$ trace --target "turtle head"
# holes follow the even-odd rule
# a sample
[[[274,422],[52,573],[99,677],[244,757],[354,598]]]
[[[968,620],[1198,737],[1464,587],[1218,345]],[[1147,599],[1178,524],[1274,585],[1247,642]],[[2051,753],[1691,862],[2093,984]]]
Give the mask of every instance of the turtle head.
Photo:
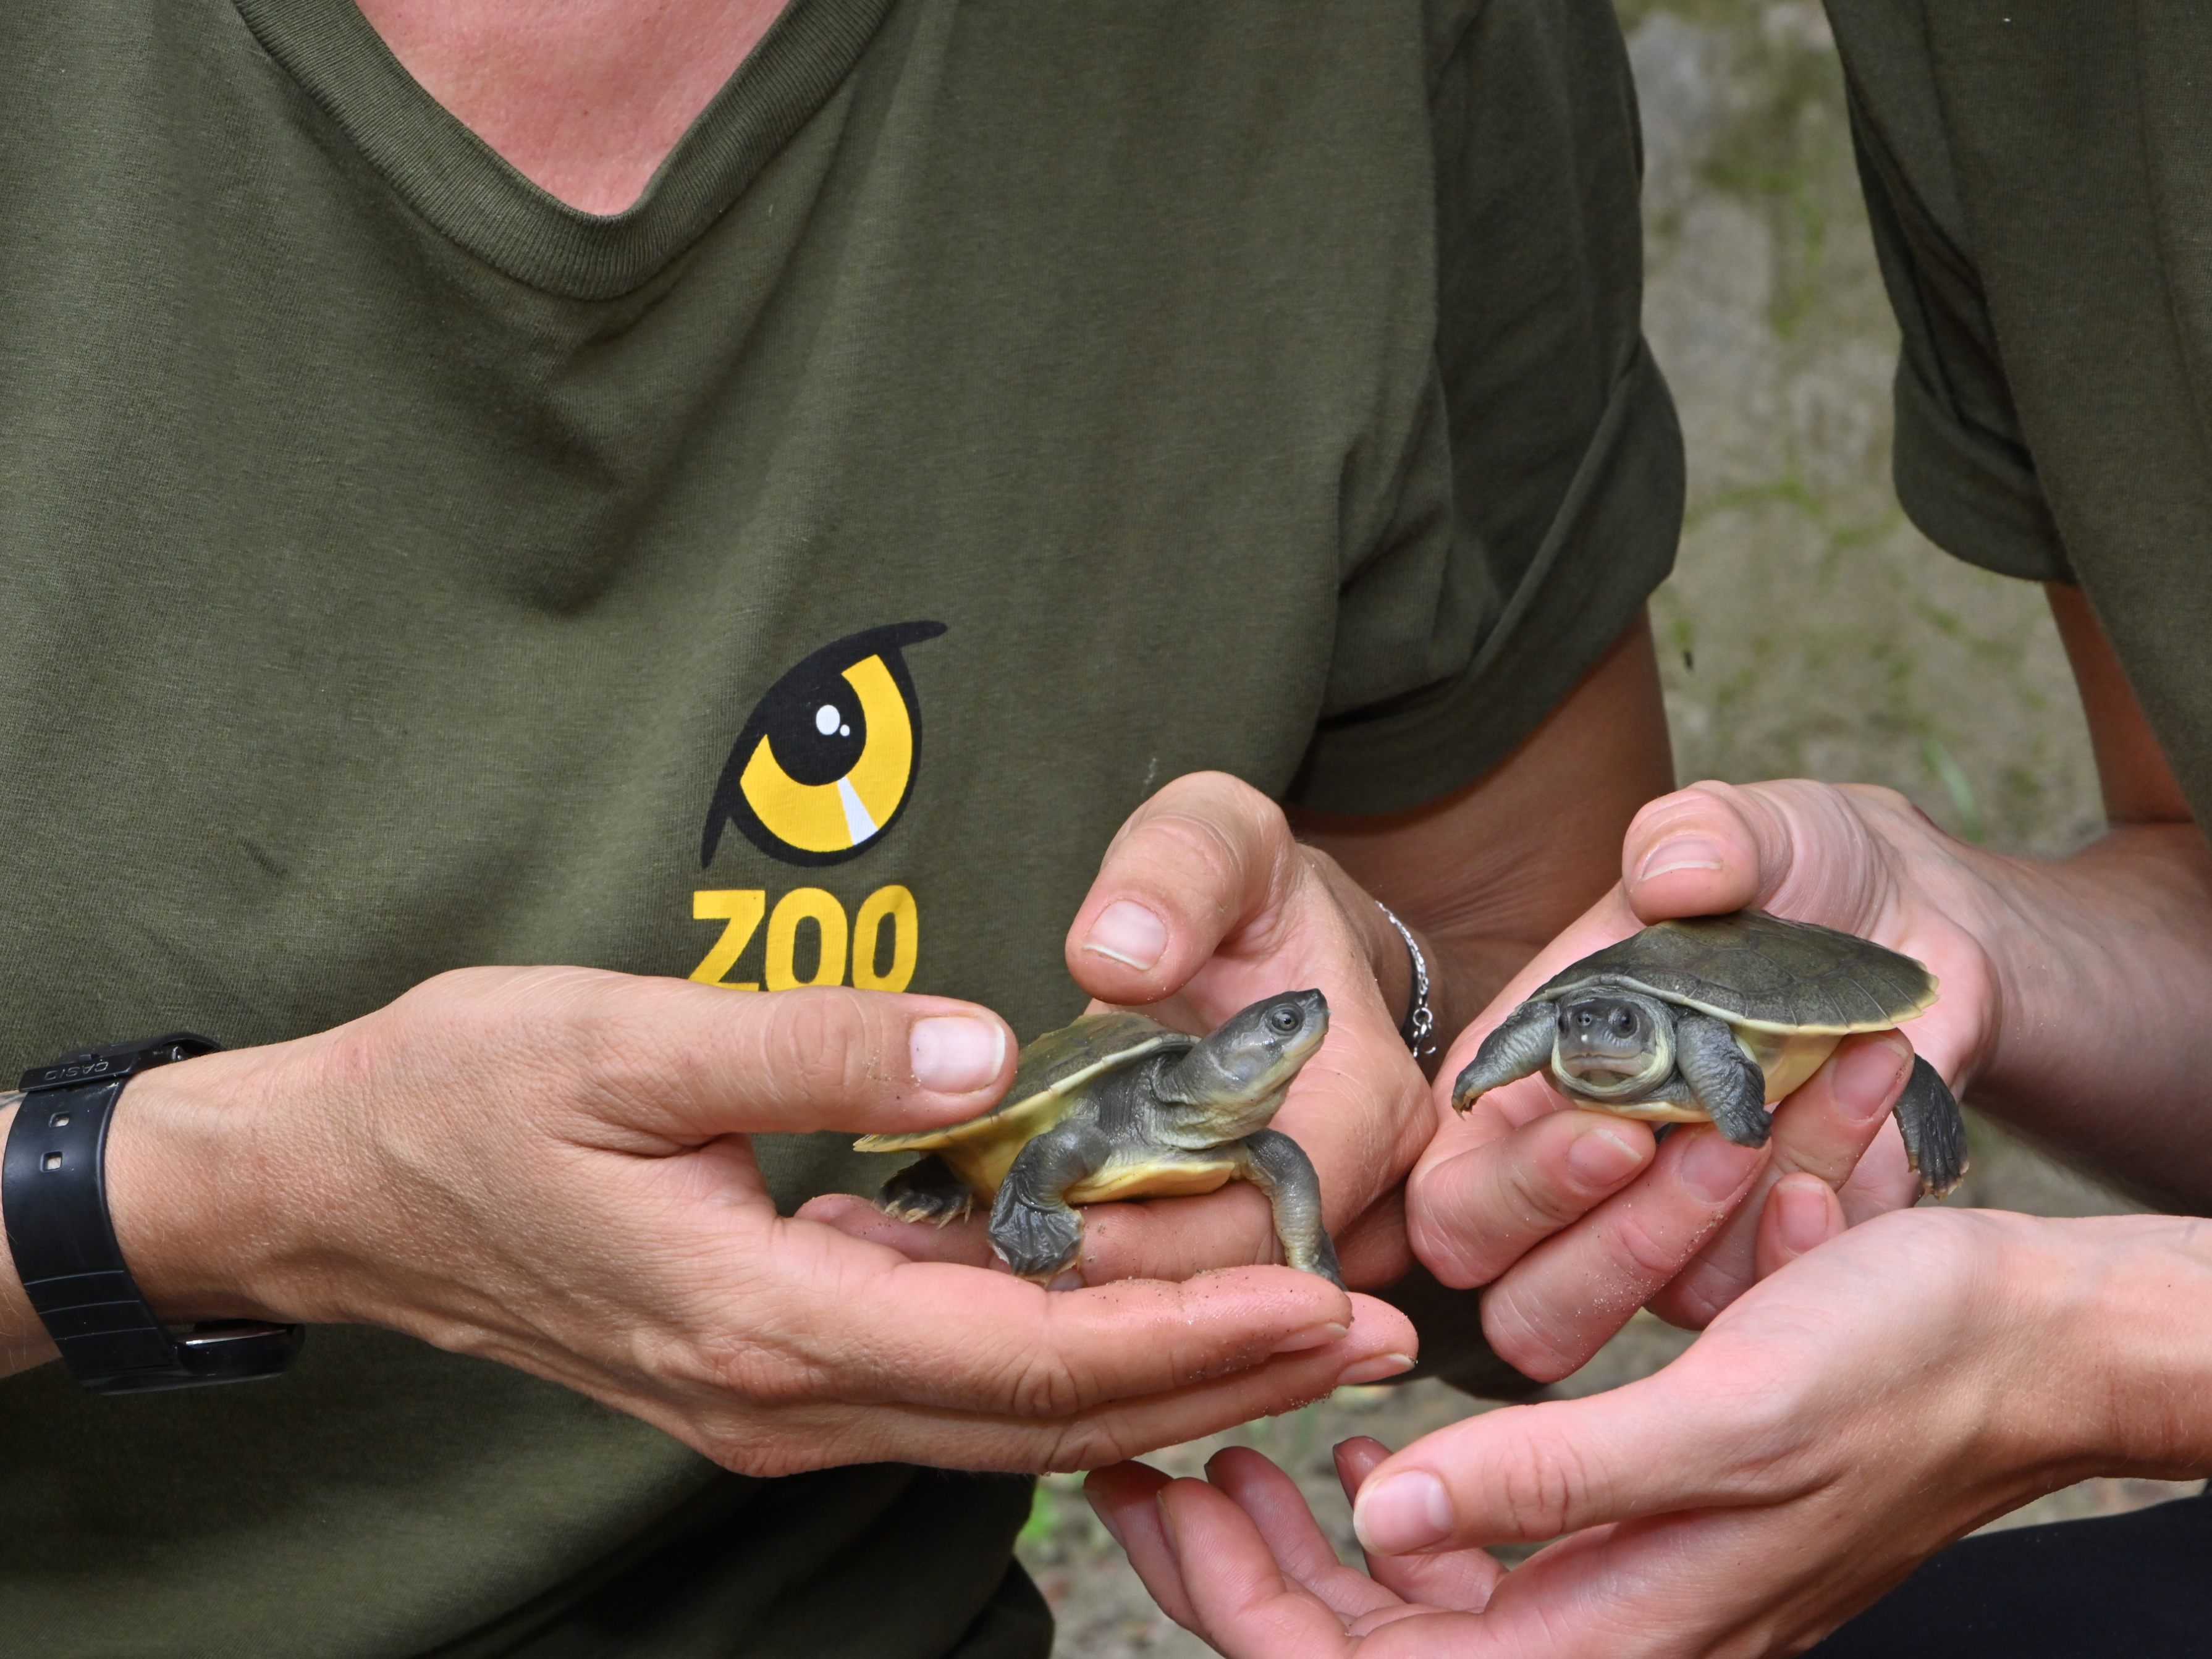
[[[1595,1098],[1627,1098],[1665,1079],[1674,1066],[1673,1021],[1666,1005],[1651,996],[1607,986],[1573,994],[1558,1001],[1553,1053],[1554,1069],[1578,1091]]]
[[[1176,1112],[1179,1130],[1200,1132],[1189,1144],[1212,1146],[1247,1135],[1265,1126],[1279,1106],[1283,1092],[1325,1037],[1330,1019],[1323,993],[1310,988],[1272,997],[1249,1006],[1222,1024],[1161,1074],[1159,1090],[1162,1099],[1186,1110]]]

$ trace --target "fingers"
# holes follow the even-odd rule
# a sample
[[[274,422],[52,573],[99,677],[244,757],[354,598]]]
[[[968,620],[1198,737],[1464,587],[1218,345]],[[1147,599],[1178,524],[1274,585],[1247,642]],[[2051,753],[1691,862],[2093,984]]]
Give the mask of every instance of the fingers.
[[[1103,1000],[1126,1005],[1153,1003],[1184,985],[1232,930],[1262,923],[1302,877],[1297,848],[1279,808],[1260,792],[1224,773],[1200,773],[1175,779],[1137,809],[1118,833],[1067,935],[1067,966],[1079,984]]]
[[[1011,1081],[1016,1046],[1006,1024],[991,1011],[950,999],[822,988],[757,995],[684,981],[569,969],[468,970],[429,981],[371,1019],[443,1025],[442,1039],[426,1051],[446,1064],[458,1049],[473,1060],[504,1060],[544,1078],[551,1097],[574,1102],[609,1133],[594,1138],[614,1150],[668,1151],[732,1133],[844,1130],[889,1133],[957,1121],[987,1108]],[[393,1045],[403,1066],[424,1045]]]
[[[1759,1497],[1759,1438],[1750,1411],[1729,1412],[1711,1401],[1687,1399],[1664,1371],[1652,1377],[1585,1399],[1502,1408],[1429,1434],[1369,1473],[1354,1505],[1355,1528],[1364,1548],[1381,1556],[1553,1538],[1610,1522],[1698,1507],[1723,1506]]]
[[[1877,1216],[1914,1206],[1920,1199],[1919,1176],[1912,1168],[1896,1122],[1892,1119],[1882,1123],[1869,1147],[1837,1192],[1848,1224],[1855,1227]]]
[[[1502,1565],[1485,1550],[1473,1549],[1432,1554],[1365,1556],[1369,1570],[1375,1581],[1410,1602],[1470,1612],[1482,1612],[1505,1572]],[[1358,1437],[1334,1448],[1334,1466],[1347,1499],[1354,1501],[1368,1476],[1389,1458],[1389,1449],[1371,1437]]]
[[[1656,1146],[1650,1129],[1632,1121],[1587,1111],[1558,1109],[1438,1163],[1425,1161],[1410,1182],[1408,1227],[1415,1252],[1443,1283],[1462,1289],[1490,1283],[1542,1243],[1623,1188],[1655,1156]]]
[[[1318,1525],[1304,1498],[1290,1477],[1265,1456],[1248,1448],[1227,1448],[1206,1464],[1207,1481],[1237,1504],[1254,1524],[1286,1580],[1316,1595],[1347,1622],[1396,1605],[1400,1599],[1364,1574],[1343,1565]]]
[[[1776,1111],[1769,1160],[1744,1200],[1686,1270],[1652,1300],[1652,1310],[1677,1325],[1699,1329],[1756,1280],[1755,1245],[1767,1194],[1785,1177],[1803,1172],[1832,1188],[1841,1188],[1887,1119],[1910,1073],[1913,1050],[1902,1036],[1893,1031],[1852,1037]]]
[[[1678,1128],[1662,1146],[1647,1175],[1597,1207],[1583,1223],[1544,1242],[1492,1284],[1480,1303],[1484,1333],[1497,1353],[1525,1374],[1540,1381],[1555,1381],[1578,1368],[1651,1297],[1687,1264],[1742,1200],[1765,1163],[1765,1150],[1735,1146],[1707,1127]]]
[[[832,1193],[807,1200],[795,1213],[795,1218],[832,1227],[851,1237],[891,1249],[910,1261],[946,1262],[985,1268],[1000,1266],[980,1217],[940,1226],[921,1222],[908,1222],[889,1215],[872,1202],[850,1194]]]
[[[1086,1285],[1102,1285],[1128,1279],[1184,1279],[1228,1263],[1279,1261],[1270,1206],[1256,1187],[1235,1181],[1218,1192],[1196,1198],[1171,1198],[1087,1206],[1078,1267]]]
[[[1316,1595],[1286,1579],[1256,1526],[1229,1497],[1199,1481],[1170,1481],[1157,1498],[1169,1544],[1182,1572],[1183,1589],[1195,1621],[1189,1626],[1231,1659],[1339,1659],[1354,1650],[1340,1617]]]
[[[832,1462],[907,1462],[953,1468],[1030,1472],[1091,1469],[1306,1405],[1382,1366],[1393,1375],[1409,1367],[1415,1339],[1404,1316],[1370,1297],[1355,1297],[1350,1330],[1297,1330],[1223,1344],[1209,1335],[1160,1365],[1099,1361],[1097,1339],[1013,1352],[994,1336],[992,1297],[981,1295],[968,1323],[953,1317],[945,1336],[991,1356],[939,1356],[937,1376],[883,1363],[860,1310],[842,1348],[817,1349],[813,1373],[774,1370],[739,1352],[675,1409],[629,1407],[727,1466],[750,1474],[776,1476]],[[1165,1346],[1176,1318],[1159,1319],[1132,1301],[1155,1302],[1150,1292],[1198,1291],[1182,1316],[1199,1324],[1216,1316],[1204,1293],[1215,1280],[1242,1294],[1236,1279],[1295,1277],[1278,1269],[1237,1269],[1188,1286],[1125,1285],[1050,1294],[1006,1275],[932,1264],[900,1264],[903,1275],[953,1275],[981,1290],[1010,1289],[1054,1308],[1072,1307],[1127,1347]],[[775,1407],[770,1433],[755,1415],[698,1433],[696,1397],[734,1394]],[[1196,1380],[1147,1392],[1147,1386],[1180,1376]],[[918,1346],[901,1336],[892,1349],[912,1353]]]
[[[1846,1230],[1844,1209],[1835,1190],[1825,1181],[1808,1173],[1784,1176],[1768,1194],[1759,1220],[1755,1244],[1755,1270],[1762,1279]]]
[[[1180,1284],[1137,1280],[1086,1291],[1050,1293],[1010,1276],[939,1263],[901,1262],[864,1276],[832,1267],[807,1275],[814,1283],[837,1282],[845,1316],[836,1322],[839,1346],[820,1357],[826,1375],[847,1400],[871,1398],[1019,1419],[1072,1419],[1114,1402],[1158,1396],[1248,1370],[1276,1355],[1323,1352],[1331,1369],[1314,1380],[1324,1392],[1347,1370],[1409,1365],[1418,1341],[1403,1314],[1369,1297],[1350,1299],[1319,1276],[1279,1268],[1246,1268],[1212,1273]],[[826,1236],[848,1249],[857,1248],[837,1233]]]
[[[1182,1627],[1200,1634],[1197,1616],[1184,1585],[1182,1572],[1168,1539],[1158,1497],[1169,1483],[1169,1477],[1141,1463],[1126,1461],[1092,1472],[1085,1479],[1085,1496],[1101,1522],[1121,1548],[1160,1609]]]

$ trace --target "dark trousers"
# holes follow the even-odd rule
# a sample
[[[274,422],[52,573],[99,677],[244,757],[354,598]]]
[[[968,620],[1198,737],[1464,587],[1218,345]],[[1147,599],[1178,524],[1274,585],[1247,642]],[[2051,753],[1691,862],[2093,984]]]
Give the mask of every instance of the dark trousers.
[[[1896,1590],[1811,1650],[1815,1659],[2206,1659],[2212,1655],[2212,1492],[2125,1514],[2033,1527],[1964,1540],[1926,1563]]]

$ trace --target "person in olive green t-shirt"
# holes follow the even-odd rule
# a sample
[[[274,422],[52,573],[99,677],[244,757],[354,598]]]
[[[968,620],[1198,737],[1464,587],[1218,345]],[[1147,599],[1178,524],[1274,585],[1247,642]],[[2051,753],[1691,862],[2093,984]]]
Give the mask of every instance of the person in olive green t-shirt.
[[[9,1063],[179,1026],[234,1046],[133,1080],[116,1112],[108,1176],[120,1245],[158,1312],[317,1322],[283,1380],[117,1402],[77,1391],[0,1271],[0,1637],[50,1654],[1040,1656],[1049,1625],[1009,1552],[1030,1499],[1023,1472],[1103,1461],[1407,1368],[1415,1343],[1403,1315],[1265,1261],[1266,1208],[1249,1189],[1096,1213],[1077,1288],[1054,1295],[977,1267],[976,1237],[891,1227],[858,1200],[888,1173],[853,1134],[966,1116],[1005,1085],[1015,1043],[1107,995],[1206,1024],[1263,993],[1317,984],[1333,1006],[1331,1045],[1277,1119],[1313,1154],[1352,1285],[1391,1286],[1409,1261],[1398,1190],[1434,1119],[1405,1043],[1412,962],[1370,891],[1413,924],[1448,1029],[1600,889],[1633,805],[1669,781],[1641,605],[1670,562],[1681,508],[1679,434],[1640,332],[1634,107],[1616,21],[1603,0],[1114,0],[415,6],[393,0],[93,0],[0,20],[3,775],[10,879],[0,884],[0,994]],[[1595,1133],[1536,1144],[1509,1171],[1540,1207],[1628,1182],[1649,1152]],[[1644,1178],[1655,1202],[1699,1206],[1664,1160]]]
[[[1943,989],[1911,1042],[1984,1109],[2179,1213],[2065,1221],[1950,1208],[1887,1214],[1911,1200],[1909,1176],[1886,1133],[1864,1159],[1788,1163],[1653,1304],[1707,1333],[1665,1371],[1607,1395],[1480,1418],[1398,1453],[1357,1442],[1341,1455],[1374,1578],[1336,1567],[1281,1478],[1249,1455],[1218,1472],[1228,1499],[1185,1482],[1168,1492],[1176,1552],[1158,1525],[1158,1480],[1121,1469],[1093,1479],[1162,1602],[1238,1659],[1709,1655],[1804,1651],[1878,1659],[2193,1659],[2212,1646],[2212,1497],[1974,1539],[1918,1565],[1954,1538],[2059,1486],[2094,1474],[2192,1480],[2212,1474],[2212,1239],[2197,1217],[2212,1212],[2212,858],[2201,828],[2212,807],[2212,379],[2210,14],[2182,5],[2036,6],[2004,0],[1830,0],[1877,247],[1901,330],[1895,466],[1899,500],[1931,540],[1985,568],[2045,583],[2087,712],[2111,828],[2065,860],[2003,858],[1950,839],[1891,793],[1799,782],[1696,787],[1648,805],[1626,841],[1616,897],[1536,958],[1444,1060],[1447,1077],[1528,983],[1641,921],[1756,905],[1874,936],[1928,960]],[[1480,1241],[1496,1222],[1436,1176],[1462,1153],[1447,1130],[1408,1184],[1416,1238]],[[1510,1575],[1471,1545],[1575,1534]],[[1568,1344],[1601,1338],[1611,1314],[1565,1316]],[[1866,1088],[1861,1144],[1878,1131],[1889,1094]],[[1863,1050],[1893,1077],[1905,1051],[1894,1041]],[[1449,1252],[1423,1247],[1438,1276],[1460,1283]]]

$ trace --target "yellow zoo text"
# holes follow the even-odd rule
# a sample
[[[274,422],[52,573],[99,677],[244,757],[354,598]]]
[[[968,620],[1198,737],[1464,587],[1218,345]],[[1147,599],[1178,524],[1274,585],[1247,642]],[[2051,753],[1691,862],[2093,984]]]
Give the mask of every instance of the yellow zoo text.
[[[725,923],[720,934],[689,978],[746,992],[843,984],[848,980],[859,989],[904,991],[914,978],[919,951],[918,906],[910,890],[893,884],[868,895],[849,922],[842,902],[827,890],[806,886],[783,894],[770,912],[764,890],[701,890],[694,892],[694,920]],[[766,917],[767,925],[758,980],[731,980]],[[800,976],[802,924],[811,924],[811,972]]]

